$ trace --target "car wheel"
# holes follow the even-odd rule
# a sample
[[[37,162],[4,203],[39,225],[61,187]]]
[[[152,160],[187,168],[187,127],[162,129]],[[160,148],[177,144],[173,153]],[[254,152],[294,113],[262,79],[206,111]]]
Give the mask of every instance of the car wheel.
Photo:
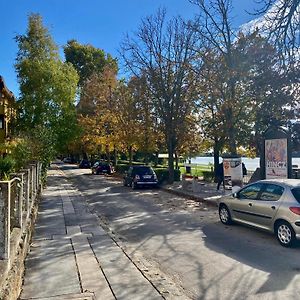
[[[295,233],[293,229],[289,223],[284,221],[282,221],[276,225],[276,235],[278,240],[281,245],[285,247],[289,247],[293,246],[294,243],[296,238],[295,237]]]
[[[221,205],[219,209],[219,216],[220,220],[222,223],[227,225],[232,224],[232,220],[231,217],[229,210],[226,205]]]

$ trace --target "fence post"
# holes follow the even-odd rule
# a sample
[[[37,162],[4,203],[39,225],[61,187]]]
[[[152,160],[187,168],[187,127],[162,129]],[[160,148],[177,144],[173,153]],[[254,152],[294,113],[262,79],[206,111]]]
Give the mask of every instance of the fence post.
[[[0,259],[9,259],[10,247],[10,183],[8,182],[0,182]]]
[[[30,170],[28,169],[23,169],[20,171],[24,173],[23,182],[24,188],[23,186],[24,195],[25,205],[26,215],[26,219],[28,219],[30,212]]]
[[[36,195],[36,173],[35,166],[34,164],[30,164],[32,176],[32,201],[35,199]]]
[[[32,205],[34,197],[33,182],[33,166],[31,165],[28,166],[30,171],[29,177],[30,179],[29,187],[30,185],[30,201],[31,205]]]
[[[17,227],[22,228],[23,224],[23,213],[24,209],[23,200],[24,199],[23,194],[23,173],[15,173],[11,174],[11,176],[12,180],[10,181],[11,183],[11,191],[13,188],[13,193],[11,193],[11,197],[15,197],[16,198],[12,199],[14,204],[14,210],[16,211],[15,218],[13,226]]]

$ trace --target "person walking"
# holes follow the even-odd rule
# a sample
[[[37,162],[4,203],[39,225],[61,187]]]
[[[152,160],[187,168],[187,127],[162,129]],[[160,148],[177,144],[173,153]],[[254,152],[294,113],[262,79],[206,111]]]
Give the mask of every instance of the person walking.
[[[225,187],[224,174],[223,163],[220,163],[217,168],[216,171],[217,186],[217,190],[219,190],[221,184],[223,184],[223,188],[225,191]]]

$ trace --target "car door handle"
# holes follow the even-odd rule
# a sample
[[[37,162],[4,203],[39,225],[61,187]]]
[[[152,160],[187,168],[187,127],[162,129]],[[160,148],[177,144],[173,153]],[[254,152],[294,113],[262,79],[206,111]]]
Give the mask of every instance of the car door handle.
[[[247,204],[251,207],[252,207],[252,203]]]
[[[275,206],[271,206],[271,207],[274,211],[276,207]]]

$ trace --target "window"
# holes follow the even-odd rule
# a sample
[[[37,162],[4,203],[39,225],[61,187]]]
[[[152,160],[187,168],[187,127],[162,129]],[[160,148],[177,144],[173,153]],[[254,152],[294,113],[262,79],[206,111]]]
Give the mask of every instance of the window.
[[[149,167],[138,167],[136,168],[135,169],[135,173],[141,175],[153,175],[153,170]]]
[[[291,191],[296,200],[300,203],[300,188],[293,188]]]
[[[260,197],[260,200],[269,201],[275,201],[279,200],[284,191],[284,188],[280,186],[273,184],[267,184],[265,185]]]
[[[251,185],[243,189],[239,192],[238,193],[238,198],[241,199],[248,199],[257,200],[258,198],[258,196],[261,190],[263,185],[261,183],[258,183]]]
[[[4,129],[4,115],[0,115],[0,129]]]

